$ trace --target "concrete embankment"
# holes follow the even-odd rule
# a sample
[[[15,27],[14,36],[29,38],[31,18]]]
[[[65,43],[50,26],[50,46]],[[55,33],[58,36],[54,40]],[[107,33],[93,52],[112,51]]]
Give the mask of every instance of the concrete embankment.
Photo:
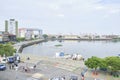
[[[13,46],[17,49],[17,53],[21,53],[23,49],[24,48],[31,45],[41,43],[39,42],[44,42],[46,40],[42,39],[40,39],[38,40],[26,41],[15,45]]]

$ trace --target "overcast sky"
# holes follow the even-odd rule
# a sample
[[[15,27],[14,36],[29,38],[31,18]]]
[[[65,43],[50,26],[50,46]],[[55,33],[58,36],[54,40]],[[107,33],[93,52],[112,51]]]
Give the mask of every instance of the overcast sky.
[[[4,21],[7,20],[15,18],[19,23],[19,27],[21,28],[23,27],[30,28],[37,28],[42,29],[44,33],[59,34],[74,34],[89,33],[96,34],[94,33],[101,34],[120,34],[120,0],[0,0],[0,30],[4,30]]]

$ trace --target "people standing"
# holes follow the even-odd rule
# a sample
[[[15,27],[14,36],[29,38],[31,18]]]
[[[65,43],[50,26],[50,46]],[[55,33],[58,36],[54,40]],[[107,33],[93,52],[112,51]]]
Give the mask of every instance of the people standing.
[[[9,64],[9,69],[11,69],[11,64]]]
[[[14,68],[14,64],[13,62],[11,66],[12,68],[13,70]]]
[[[34,71],[35,71],[36,65],[33,66]]]
[[[28,58],[27,56],[27,60],[30,60],[29,56]]]
[[[85,73],[81,72],[82,80],[84,80],[84,74]]]

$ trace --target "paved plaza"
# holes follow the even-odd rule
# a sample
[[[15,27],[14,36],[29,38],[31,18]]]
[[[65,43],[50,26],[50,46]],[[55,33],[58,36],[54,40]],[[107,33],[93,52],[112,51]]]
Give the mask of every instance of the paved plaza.
[[[38,73],[43,74],[47,79],[48,80],[50,78],[54,77],[58,77],[65,76],[65,80],[69,80],[71,76],[77,76],[79,80],[82,80],[81,73],[82,72],[86,69],[86,66],[85,66],[83,61],[78,61],[67,59],[56,58],[40,57],[35,57],[31,56],[33,57],[29,59],[31,60],[22,59],[25,61],[20,63],[19,62],[19,66],[18,70],[10,69],[9,70],[9,65],[7,65],[7,70],[3,71],[0,71],[0,80],[26,80],[32,76],[33,74]],[[96,80],[94,79],[99,80],[120,80],[120,78],[116,78],[110,75],[106,72],[98,71],[98,75],[93,75],[92,73],[93,71],[89,69],[88,69],[86,73],[85,74],[85,80]],[[28,67],[28,71],[26,71],[22,68],[26,66]],[[34,70],[33,67],[35,64],[36,66],[36,67]]]

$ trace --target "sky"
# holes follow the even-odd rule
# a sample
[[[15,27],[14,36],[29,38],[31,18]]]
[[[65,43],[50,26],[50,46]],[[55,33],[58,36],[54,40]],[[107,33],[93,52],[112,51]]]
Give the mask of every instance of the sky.
[[[119,34],[120,36],[120,0],[0,0],[0,30],[4,30],[4,21],[6,20],[13,19],[17,20],[19,24],[19,28],[35,28],[42,29],[44,34],[87,34],[85,33],[94,34]]]

